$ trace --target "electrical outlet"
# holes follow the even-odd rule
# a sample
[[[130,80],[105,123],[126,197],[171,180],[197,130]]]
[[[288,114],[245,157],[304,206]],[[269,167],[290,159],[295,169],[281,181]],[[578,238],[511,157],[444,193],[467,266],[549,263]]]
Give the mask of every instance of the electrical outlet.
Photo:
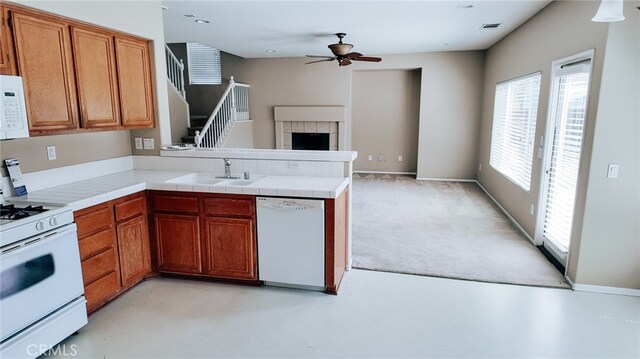
[[[538,159],[542,159],[543,157],[543,148],[541,147],[539,147],[537,153],[537,157]]]
[[[535,209],[534,204],[531,204],[530,207],[530,215],[533,216],[535,211]]]
[[[47,146],[47,154],[48,160],[56,160],[57,156],[56,154],[56,150],[55,146]]]
[[[143,148],[143,144],[142,137],[136,137],[134,138],[135,144],[135,149],[140,150],[144,149]]]
[[[401,155],[398,156],[398,161],[401,162],[403,161],[403,156]]]
[[[607,177],[610,178],[618,178],[619,166],[618,164],[609,164],[608,167]]]
[[[297,170],[301,169],[301,166],[300,161],[288,161],[288,168],[293,170]]]
[[[368,155],[368,161],[372,161],[373,159],[373,155]]]
[[[151,150],[154,149],[154,139],[152,138],[144,138],[143,141],[143,148],[147,150]]]

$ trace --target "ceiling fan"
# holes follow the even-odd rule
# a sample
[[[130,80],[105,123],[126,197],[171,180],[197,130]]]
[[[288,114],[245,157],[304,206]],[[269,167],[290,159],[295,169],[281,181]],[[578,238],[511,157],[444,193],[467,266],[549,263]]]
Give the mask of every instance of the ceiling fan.
[[[343,39],[346,35],[346,33],[338,33],[334,34],[339,38],[339,43],[328,45],[334,56],[325,56],[307,55],[307,57],[314,58],[323,58],[320,60],[313,61],[305,63],[308,64],[338,60],[339,66],[345,66],[349,65],[354,61],[376,62],[380,62],[382,59],[378,57],[367,57],[357,52],[348,52],[353,48],[352,44],[343,43]]]

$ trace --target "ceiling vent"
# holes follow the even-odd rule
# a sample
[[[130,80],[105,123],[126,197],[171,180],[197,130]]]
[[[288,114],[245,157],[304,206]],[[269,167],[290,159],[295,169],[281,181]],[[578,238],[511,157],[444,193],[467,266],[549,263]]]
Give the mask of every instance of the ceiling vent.
[[[495,29],[499,27],[500,25],[500,23],[491,23],[489,24],[483,24],[480,29]]]

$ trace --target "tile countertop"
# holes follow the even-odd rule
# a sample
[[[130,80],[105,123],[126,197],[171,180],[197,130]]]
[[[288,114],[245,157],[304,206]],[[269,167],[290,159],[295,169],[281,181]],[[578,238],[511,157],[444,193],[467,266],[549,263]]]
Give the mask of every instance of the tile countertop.
[[[195,192],[226,193],[258,195],[323,198],[336,198],[348,185],[350,179],[342,177],[271,176],[265,176],[248,185],[242,186],[220,185],[207,185],[171,183],[166,182],[184,176],[192,174],[195,172],[132,170],[113,174],[53,187],[32,192],[24,196],[6,198],[10,202],[35,202],[68,205],[75,211],[141,191],[148,189]],[[212,178],[217,175],[212,173]]]

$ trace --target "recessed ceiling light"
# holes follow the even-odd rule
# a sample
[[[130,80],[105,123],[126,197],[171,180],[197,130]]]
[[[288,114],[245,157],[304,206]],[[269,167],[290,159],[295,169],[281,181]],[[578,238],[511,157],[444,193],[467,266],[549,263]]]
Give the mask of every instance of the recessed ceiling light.
[[[450,44],[446,43],[442,43],[439,45],[443,46],[447,46]]]
[[[168,10],[168,7],[164,5],[161,5],[161,8],[164,10]]]
[[[186,14],[183,16],[188,17],[195,17],[195,15],[191,14]]]
[[[267,49],[266,52],[270,53],[274,53],[277,51],[272,49]]]
[[[210,21],[201,19],[196,19],[195,22],[198,23],[208,23],[206,24],[210,23]]]
[[[458,5],[457,8],[460,9],[469,9],[474,7],[474,5],[470,4],[466,4],[462,5]]]

